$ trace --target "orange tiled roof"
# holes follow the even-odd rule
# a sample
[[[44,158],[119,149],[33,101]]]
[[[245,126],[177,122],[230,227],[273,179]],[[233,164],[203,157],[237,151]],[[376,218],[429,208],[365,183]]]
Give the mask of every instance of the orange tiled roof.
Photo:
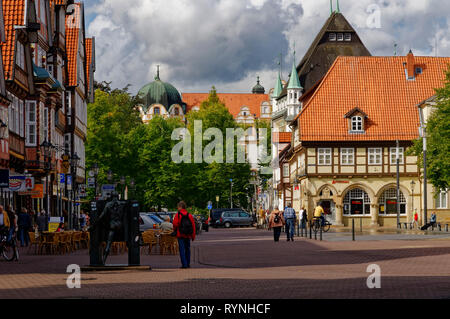
[[[337,59],[312,97],[298,117],[300,126],[301,141],[379,141],[384,140],[391,141],[399,139],[403,141],[412,140],[418,138],[419,119],[417,105],[422,101],[435,94],[434,88],[438,88],[443,86],[445,75],[450,58],[415,57],[415,67],[423,67],[423,73],[416,76],[414,81],[407,80],[405,72],[407,57],[341,57]],[[343,116],[356,107],[368,115],[364,134],[350,134],[348,119]]]
[[[90,70],[92,62],[92,55],[93,49],[92,44],[93,46],[92,38],[86,38],[86,71],[87,85],[88,85],[91,83],[89,82],[90,78]]]
[[[77,56],[79,40],[80,29],[80,8],[81,8],[79,3],[75,3],[76,6],[78,6],[78,10],[74,10],[73,15],[66,15],[66,46],[68,65],[68,86],[76,86],[78,82],[77,79]]]
[[[273,141],[276,142],[284,144],[285,143],[291,143],[291,141],[292,133],[288,132],[274,132],[273,135]]]
[[[246,106],[249,108],[252,115],[255,114],[258,119],[261,115],[261,105],[264,101],[270,103],[269,95],[265,94],[244,94],[222,93],[217,93],[219,98],[226,106],[232,115],[236,118],[240,114],[242,106]],[[187,103],[187,112],[189,112],[192,108],[196,106],[200,107],[202,102],[208,99],[209,95],[208,93],[183,93],[182,96],[183,102]]]
[[[3,7],[6,39],[5,43],[0,43],[2,47],[4,69],[5,75],[5,80],[12,80],[14,62],[15,44],[16,33],[14,27],[24,25],[24,8],[25,0],[3,0]]]

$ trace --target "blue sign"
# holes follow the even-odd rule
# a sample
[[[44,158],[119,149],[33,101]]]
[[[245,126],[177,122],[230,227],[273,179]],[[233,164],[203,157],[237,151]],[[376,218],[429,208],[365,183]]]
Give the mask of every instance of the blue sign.
[[[69,175],[67,177],[67,185],[72,185],[72,177],[73,176]]]
[[[65,184],[65,174],[59,174],[59,183],[61,184]]]
[[[211,210],[212,209],[212,205],[210,203],[207,208],[209,209],[207,210]]]

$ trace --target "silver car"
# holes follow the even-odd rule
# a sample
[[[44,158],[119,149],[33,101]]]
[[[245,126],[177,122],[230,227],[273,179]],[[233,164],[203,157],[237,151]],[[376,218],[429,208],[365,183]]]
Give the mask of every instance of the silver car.
[[[140,231],[143,232],[150,229],[159,229],[160,227],[160,221],[155,218],[154,218],[146,213],[140,213],[139,223],[140,225]]]
[[[237,227],[239,227],[244,226],[249,227],[253,225],[253,217],[249,214],[247,212],[241,211],[224,211],[221,216],[220,219],[216,221],[216,226],[222,226],[226,228]]]

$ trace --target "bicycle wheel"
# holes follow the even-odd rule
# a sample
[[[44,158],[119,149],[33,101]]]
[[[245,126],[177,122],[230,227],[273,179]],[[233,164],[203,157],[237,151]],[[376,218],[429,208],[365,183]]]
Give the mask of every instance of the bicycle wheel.
[[[8,261],[12,261],[15,257],[15,248],[8,244],[3,245],[2,254],[5,260]]]
[[[326,233],[330,230],[331,226],[331,225],[330,223],[326,223],[323,227],[322,231]]]
[[[319,231],[320,226],[318,221],[316,219],[313,224],[313,232],[316,233]]]

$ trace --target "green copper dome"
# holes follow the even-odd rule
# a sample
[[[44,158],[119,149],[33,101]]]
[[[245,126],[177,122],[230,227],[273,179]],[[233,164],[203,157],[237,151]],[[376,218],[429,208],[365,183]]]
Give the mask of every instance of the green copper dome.
[[[138,96],[140,98],[143,100],[145,112],[152,104],[160,104],[164,106],[168,111],[171,106],[175,104],[182,105],[182,100],[180,95],[178,91],[175,87],[168,83],[161,81],[159,77],[159,69],[156,78],[155,76],[155,81],[146,85],[139,91]]]

